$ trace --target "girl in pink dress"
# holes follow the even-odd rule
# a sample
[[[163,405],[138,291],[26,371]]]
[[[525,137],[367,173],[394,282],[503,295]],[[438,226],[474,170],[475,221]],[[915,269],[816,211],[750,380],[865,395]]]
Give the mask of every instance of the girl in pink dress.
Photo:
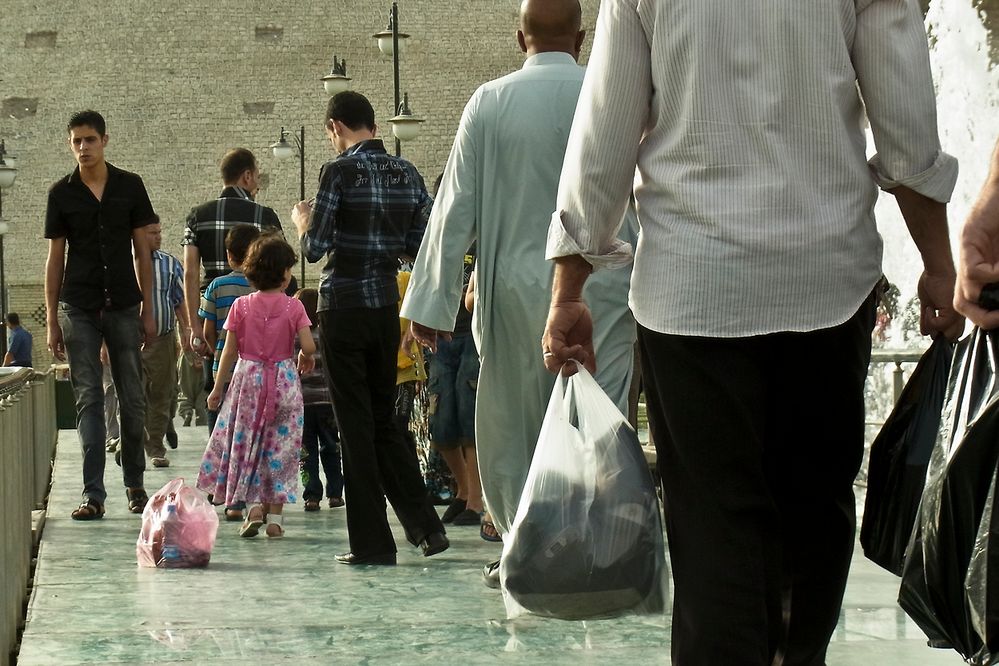
[[[266,522],[267,537],[278,538],[284,535],[282,510],[285,503],[295,503],[298,493],[298,464],[304,420],[299,372],[308,372],[314,366],[314,346],[309,319],[301,302],[284,294],[296,259],[293,248],[280,237],[266,234],[250,245],[242,270],[257,291],[234,301],[225,323],[227,334],[213,391],[208,398],[208,406],[220,414],[202,460],[197,487],[214,496],[214,501],[230,506],[239,501],[254,503],[239,531],[241,537],[255,537]],[[296,363],[293,346],[297,337],[301,350]]]

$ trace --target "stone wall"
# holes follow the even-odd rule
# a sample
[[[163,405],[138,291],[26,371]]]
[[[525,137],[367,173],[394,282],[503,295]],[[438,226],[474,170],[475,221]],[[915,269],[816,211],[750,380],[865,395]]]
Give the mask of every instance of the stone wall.
[[[192,206],[218,194],[217,161],[228,147],[240,145],[256,151],[265,177],[259,200],[275,208],[286,225],[299,188],[298,160],[278,162],[266,147],[277,139],[280,128],[306,127],[306,192],[313,191],[320,165],[332,155],[320,125],[326,99],[319,78],[328,71],[333,54],[346,58],[354,89],[371,97],[380,123],[392,115],[392,59],[380,55],[370,35],[386,26],[390,3],[355,0],[278,4],[260,0],[197,2],[167,0],[157,3],[6,0],[0,27],[0,136],[19,159],[17,183],[3,194],[3,214],[11,229],[5,240],[10,309],[20,312],[44,349],[41,313],[45,245],[42,233],[48,186],[75,166],[65,139],[65,122],[74,111],[92,107],[104,113],[109,123],[109,160],[144,177],[155,208],[164,222],[164,249],[179,254],[184,216]],[[406,45],[401,64],[402,89],[409,92],[414,112],[427,118],[422,136],[402,148],[430,182],[443,167],[464,102],[480,83],[519,67],[523,60],[514,38],[518,0],[399,0],[401,29],[413,35]],[[990,27],[999,19],[999,0],[973,0]],[[600,0],[582,0],[585,27],[592,32]],[[310,264],[306,280],[315,285],[319,270]]]
[[[353,88],[372,99],[380,123],[393,115],[392,59],[381,55],[370,35],[385,28],[391,3],[354,0],[295,3],[219,0],[210,3],[167,0],[156,3],[5,0],[0,30],[0,136],[18,159],[17,183],[3,194],[3,214],[11,227],[5,245],[11,308],[29,314],[44,302],[41,292],[46,246],[42,236],[48,186],[75,167],[66,139],[65,124],[74,111],[93,107],[107,117],[110,142],[106,153],[110,162],[141,174],[164,225],[164,249],[179,254],[184,217],[192,206],[216,195],[221,187],[216,164],[227,147],[244,146],[256,152],[266,179],[258,200],[275,208],[286,226],[299,192],[298,159],[277,162],[266,147],[277,140],[280,128],[306,127],[306,197],[313,195],[319,167],[333,155],[321,129],[326,97],[319,78],[328,72],[333,54],[346,59]],[[428,118],[421,137],[403,146],[403,155],[412,160],[431,183],[443,167],[464,103],[479,84],[520,67],[523,59],[515,40],[518,0],[400,0],[400,30],[411,34],[401,58],[401,80],[415,114]],[[599,0],[582,0],[587,30],[595,23]],[[306,279],[314,285],[319,269],[310,264]],[[44,346],[40,324],[27,319]]]

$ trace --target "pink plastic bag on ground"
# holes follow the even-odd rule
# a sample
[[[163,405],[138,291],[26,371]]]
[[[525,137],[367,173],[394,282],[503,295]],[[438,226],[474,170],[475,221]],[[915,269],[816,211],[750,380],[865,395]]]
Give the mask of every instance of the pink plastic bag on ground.
[[[167,483],[151,497],[143,512],[142,525],[136,546],[138,565],[146,567],[175,568],[204,567],[208,565],[215,540],[219,522],[216,512],[204,496],[194,489],[185,485],[183,478],[175,478]]]

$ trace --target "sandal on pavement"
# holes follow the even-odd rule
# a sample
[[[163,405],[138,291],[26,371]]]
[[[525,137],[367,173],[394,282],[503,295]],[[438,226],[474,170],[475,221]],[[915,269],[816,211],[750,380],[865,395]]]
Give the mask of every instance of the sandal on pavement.
[[[87,500],[80,504],[80,506],[71,513],[71,518],[80,521],[89,521],[102,519],[105,513],[104,506],[92,498],[88,498]]]
[[[337,508],[345,506],[345,502],[342,497],[330,497],[328,501],[329,508]]]
[[[143,511],[148,501],[148,496],[146,492],[143,488],[126,488],[126,496],[128,500],[128,509],[130,513],[137,514],[141,514]]]
[[[266,529],[266,534],[268,538],[275,539],[283,538],[284,534],[283,523],[283,515],[279,514],[272,514],[268,516],[268,521]]]
[[[491,520],[487,520],[483,515],[480,525],[480,537],[487,542],[502,542],[502,538],[498,532],[494,524]]]
[[[314,512],[319,511],[321,507],[321,503],[319,500],[310,498],[304,501],[304,510],[307,512]]]
[[[248,538],[257,536],[260,528],[265,522],[265,518],[262,507],[256,506],[250,509],[245,520],[242,525],[239,531],[239,536]]]

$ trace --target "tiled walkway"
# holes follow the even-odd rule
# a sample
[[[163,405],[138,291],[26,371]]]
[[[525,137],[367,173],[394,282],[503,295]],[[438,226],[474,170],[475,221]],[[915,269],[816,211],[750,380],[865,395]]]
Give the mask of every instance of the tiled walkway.
[[[127,513],[119,470],[109,458],[106,479],[111,493],[104,521],[78,524],[68,514],[79,501],[80,457],[75,431],[61,431],[53,486],[19,663],[45,666],[82,663],[127,664],[368,663],[372,664],[587,663],[666,663],[668,659],[668,620],[652,618],[573,622],[534,619],[506,621],[500,592],[483,587],[480,574],[482,564],[498,556],[499,546],[481,541],[474,526],[450,528],[451,550],[427,559],[400,538],[399,567],[350,567],[336,563],[331,556],[347,550],[344,509],[305,514],[298,505],[287,509],[285,540],[238,539],[235,525],[223,521],[210,567],[203,570],[148,570],[135,566],[135,545],[140,519]],[[897,580],[857,555],[855,559],[842,619],[829,654],[829,665],[883,666],[963,663],[955,654],[928,649],[919,631],[896,607]],[[205,435],[203,428],[179,428],[181,443],[168,470],[148,469],[145,483],[151,492],[174,476],[195,476]]]

